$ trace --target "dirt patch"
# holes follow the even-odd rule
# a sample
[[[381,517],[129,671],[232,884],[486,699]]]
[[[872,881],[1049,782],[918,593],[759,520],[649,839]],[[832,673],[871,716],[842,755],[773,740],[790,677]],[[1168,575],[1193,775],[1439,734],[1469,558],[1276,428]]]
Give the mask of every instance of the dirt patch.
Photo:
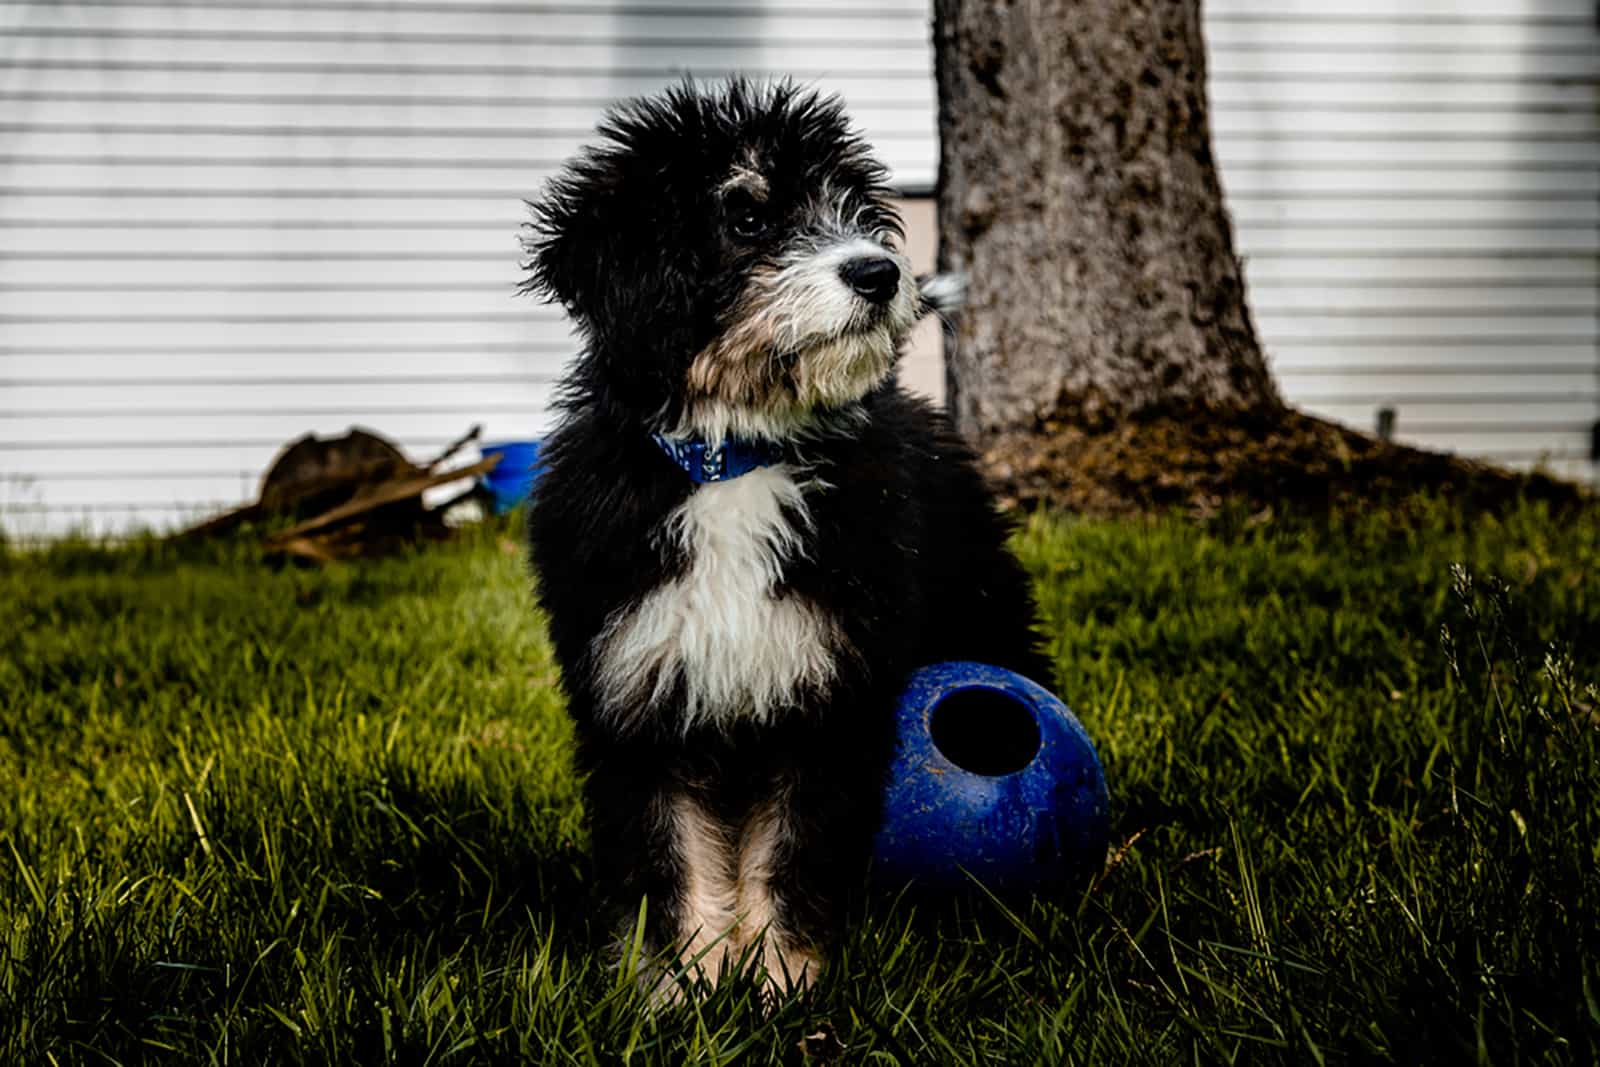
[[[1596,495],[1574,484],[1539,473],[1519,473],[1450,455],[1390,443],[1301,412],[1290,410],[1275,414],[1249,414],[1223,419],[1212,416],[1151,416],[1090,428],[1065,420],[1044,422],[1038,433],[999,438],[984,452],[983,463],[1006,506],[1060,508],[1085,514],[1114,515],[1183,510],[1204,518],[1230,508],[1333,511],[1401,501],[1422,494],[1450,499],[1465,512],[1498,512],[1523,499],[1544,500],[1559,510],[1595,506]]]

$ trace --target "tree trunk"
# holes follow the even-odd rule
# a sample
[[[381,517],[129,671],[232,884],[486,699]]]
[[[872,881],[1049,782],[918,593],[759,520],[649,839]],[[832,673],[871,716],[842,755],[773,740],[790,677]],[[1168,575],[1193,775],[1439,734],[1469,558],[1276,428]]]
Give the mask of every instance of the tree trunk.
[[[1212,151],[1206,96],[1206,66],[1199,0],[936,0],[935,37],[939,94],[941,268],[967,272],[969,290],[947,366],[951,410],[961,431],[980,446],[1006,434],[1031,433],[1052,422],[1102,426],[1134,416],[1278,412],[1282,407],[1252,324]]]

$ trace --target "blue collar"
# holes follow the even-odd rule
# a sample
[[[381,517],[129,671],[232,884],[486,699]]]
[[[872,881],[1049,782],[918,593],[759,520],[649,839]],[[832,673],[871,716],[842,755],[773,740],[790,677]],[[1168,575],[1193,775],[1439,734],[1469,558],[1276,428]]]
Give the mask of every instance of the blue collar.
[[[731,480],[757,469],[779,463],[783,459],[781,446],[767,441],[730,438],[713,445],[701,440],[679,441],[657,433],[652,438],[661,451],[688,475],[693,483],[702,484]]]

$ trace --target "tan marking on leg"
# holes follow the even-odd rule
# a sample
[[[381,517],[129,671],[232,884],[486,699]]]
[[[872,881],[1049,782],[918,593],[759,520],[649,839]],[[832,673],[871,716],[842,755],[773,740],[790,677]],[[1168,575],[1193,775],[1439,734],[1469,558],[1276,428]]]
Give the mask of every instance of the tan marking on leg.
[[[824,963],[818,952],[786,935],[780,926],[772,890],[773,873],[789,832],[783,817],[782,797],[757,807],[746,822],[741,832],[736,900],[739,940],[746,950],[754,946],[753,959],[761,968],[769,1002],[814,983]]]
[[[737,960],[737,896],[730,844],[725,828],[696,801],[682,794],[673,798],[672,808],[676,847],[684,875],[678,947],[682,964],[691,970],[692,977],[714,986],[731,962]]]

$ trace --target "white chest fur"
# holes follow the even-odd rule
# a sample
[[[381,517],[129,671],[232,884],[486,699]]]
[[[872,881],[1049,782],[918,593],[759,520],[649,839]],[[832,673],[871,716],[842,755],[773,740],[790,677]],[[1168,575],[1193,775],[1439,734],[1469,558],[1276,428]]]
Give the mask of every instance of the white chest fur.
[[[737,719],[767,720],[807,688],[823,686],[833,678],[843,638],[832,618],[807,599],[775,592],[786,562],[805,552],[803,534],[810,522],[805,500],[792,468],[782,465],[757,470],[732,480],[699,486],[668,520],[666,535],[676,540],[690,561],[684,573],[613,616],[595,644],[604,718],[624,730],[648,715],[683,681],[683,729],[704,724],[729,725]]]

